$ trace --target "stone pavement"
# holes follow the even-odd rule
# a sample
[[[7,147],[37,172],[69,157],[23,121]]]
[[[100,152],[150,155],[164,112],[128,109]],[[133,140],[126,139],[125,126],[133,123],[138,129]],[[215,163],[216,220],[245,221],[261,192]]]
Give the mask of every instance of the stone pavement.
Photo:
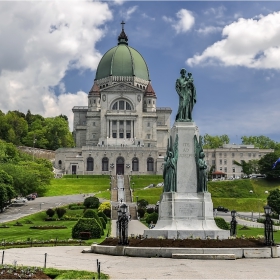
[[[149,228],[144,225],[144,224],[137,220],[130,220],[128,224],[128,235],[131,236],[131,234],[138,235],[143,235],[144,231],[145,230]],[[111,235],[112,237],[116,237],[116,220],[112,220],[111,227]]]
[[[194,260],[180,259],[158,258],[144,258],[117,256],[101,255],[90,253],[80,253],[86,247],[80,246],[73,247],[69,246],[62,246],[60,247],[48,247],[18,248],[5,250],[4,260],[4,264],[12,264],[16,261],[18,265],[26,265],[42,267],[44,266],[45,253],[47,253],[47,267],[53,267],[61,269],[86,270],[96,272],[96,260],[98,259],[101,263],[101,272],[105,273],[110,275],[110,279],[280,279],[280,273],[279,258],[271,259],[240,259],[232,261],[226,260]]]

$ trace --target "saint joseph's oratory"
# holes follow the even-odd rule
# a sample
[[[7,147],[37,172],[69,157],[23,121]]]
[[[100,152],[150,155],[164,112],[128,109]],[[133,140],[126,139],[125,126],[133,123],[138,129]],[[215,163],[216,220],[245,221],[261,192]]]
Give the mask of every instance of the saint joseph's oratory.
[[[123,27],[118,39],[118,45],[107,51],[100,61],[96,73],[94,83],[88,95],[88,106],[75,106],[72,110],[74,114],[73,135],[76,144],[76,148],[61,148],[56,151],[55,165],[63,170],[65,174],[89,175],[96,174],[106,174],[110,175],[121,174],[162,174],[162,171],[170,129],[171,107],[156,107],[157,96],[152,87],[147,64],[141,54],[136,50],[128,45],[128,39]]]

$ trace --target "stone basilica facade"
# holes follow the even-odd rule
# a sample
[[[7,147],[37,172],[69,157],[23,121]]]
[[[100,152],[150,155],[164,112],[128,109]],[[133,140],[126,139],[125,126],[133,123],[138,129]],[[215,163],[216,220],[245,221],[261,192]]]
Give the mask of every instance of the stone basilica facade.
[[[144,174],[162,174],[162,168],[166,151],[168,137],[170,130],[170,124],[171,108],[165,107],[156,107],[157,96],[151,85],[148,67],[142,55],[136,50],[128,45],[128,40],[123,27],[118,39],[118,45],[107,51],[99,62],[94,83],[88,95],[88,106],[75,106],[72,110],[74,114],[73,134],[76,144],[76,148],[61,148],[56,151],[55,166],[63,170],[65,174],[88,175],[106,174],[110,175],[121,174],[127,175]]]

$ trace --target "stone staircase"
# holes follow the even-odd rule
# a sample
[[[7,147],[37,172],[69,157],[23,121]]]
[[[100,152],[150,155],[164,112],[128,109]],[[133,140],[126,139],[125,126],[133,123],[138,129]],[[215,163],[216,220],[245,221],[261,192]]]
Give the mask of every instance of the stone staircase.
[[[137,220],[137,216],[136,205],[133,204],[130,190],[129,177],[126,175],[124,175],[124,180],[125,198],[125,202],[129,207],[129,213],[131,216],[131,220]],[[112,204],[111,219],[113,220],[117,220],[118,218],[118,213],[117,215],[118,207],[117,209],[118,201],[118,194],[117,177],[115,176],[111,176],[111,198]]]

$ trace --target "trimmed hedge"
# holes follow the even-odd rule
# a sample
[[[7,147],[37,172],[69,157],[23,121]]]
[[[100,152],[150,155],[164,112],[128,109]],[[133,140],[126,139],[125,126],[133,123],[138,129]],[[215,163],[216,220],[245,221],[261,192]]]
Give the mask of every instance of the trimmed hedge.
[[[100,226],[94,218],[82,218],[78,220],[78,221],[72,229],[72,238],[80,238],[80,233],[83,232],[90,232],[91,234],[91,238],[101,238],[103,229],[102,230]]]
[[[106,223],[103,217],[99,217],[100,220],[102,224],[104,230],[105,228],[106,230]]]
[[[146,223],[149,224],[152,222],[155,224],[157,223],[158,218],[158,214],[154,212],[152,213],[147,215],[146,219]]]
[[[94,218],[100,226],[101,230],[102,230],[101,232],[102,236],[104,233],[103,229],[103,225],[101,221],[99,216],[98,215],[95,211],[91,209],[88,209],[84,212],[83,217],[84,218]]]
[[[84,203],[83,203],[86,208],[98,209],[98,208],[100,204],[99,200],[98,198],[94,196],[89,196],[91,197],[87,197],[84,201]]]
[[[107,216],[102,212],[97,212],[97,214],[98,216],[103,218],[104,219],[106,224],[107,224],[108,220]]]
[[[229,230],[230,228],[229,224],[222,218],[220,217],[216,217],[214,218],[217,226],[221,229],[225,230]]]

